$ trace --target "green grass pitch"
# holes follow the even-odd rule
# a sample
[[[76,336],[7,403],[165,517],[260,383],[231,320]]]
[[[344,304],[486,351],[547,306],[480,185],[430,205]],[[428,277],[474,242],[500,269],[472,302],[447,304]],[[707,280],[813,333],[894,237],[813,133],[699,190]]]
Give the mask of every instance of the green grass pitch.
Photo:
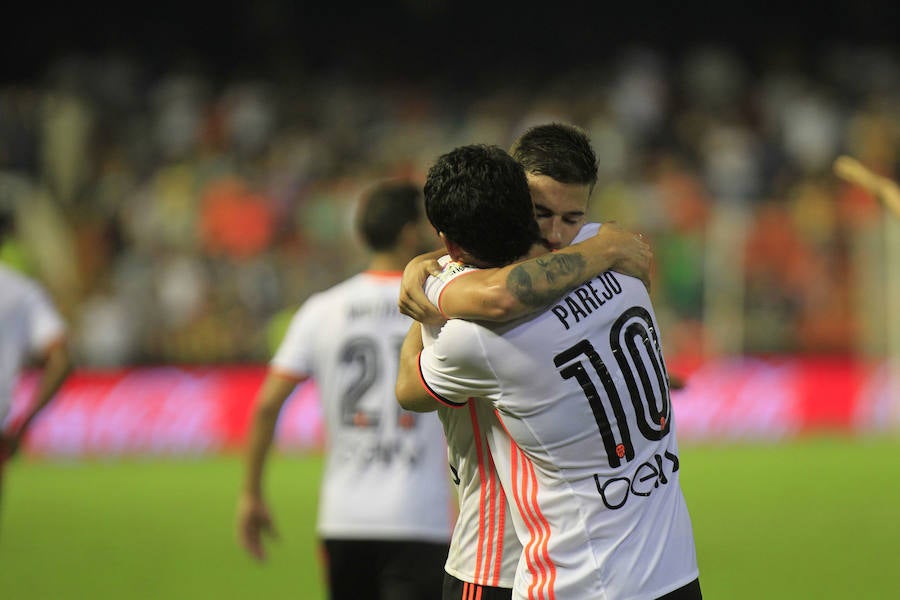
[[[262,565],[252,562],[234,542],[234,508],[242,468],[238,457],[62,462],[19,459],[7,466],[0,519],[0,598],[13,600],[124,599],[325,599],[313,530],[321,457],[275,454],[267,472],[267,490],[281,538],[270,545],[269,561]],[[682,483],[693,519],[705,599],[886,599],[900,596],[900,437],[854,438],[834,436],[767,444],[682,444]]]

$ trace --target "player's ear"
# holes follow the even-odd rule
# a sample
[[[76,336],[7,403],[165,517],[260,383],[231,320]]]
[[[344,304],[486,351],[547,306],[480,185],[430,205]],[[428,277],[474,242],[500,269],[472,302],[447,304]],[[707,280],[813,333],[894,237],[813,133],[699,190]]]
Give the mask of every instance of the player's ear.
[[[459,245],[448,239],[443,232],[439,232],[438,234],[452,260],[457,261],[462,261],[464,252]]]

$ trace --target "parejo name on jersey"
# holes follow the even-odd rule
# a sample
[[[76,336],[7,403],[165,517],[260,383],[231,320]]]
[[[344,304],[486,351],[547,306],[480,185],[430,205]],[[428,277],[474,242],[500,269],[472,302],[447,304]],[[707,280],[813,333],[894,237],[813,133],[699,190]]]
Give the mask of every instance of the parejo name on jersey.
[[[607,271],[575,288],[557,304],[553,306],[551,310],[566,330],[570,329],[570,322],[578,323],[615,296],[622,293],[622,287],[612,271]]]

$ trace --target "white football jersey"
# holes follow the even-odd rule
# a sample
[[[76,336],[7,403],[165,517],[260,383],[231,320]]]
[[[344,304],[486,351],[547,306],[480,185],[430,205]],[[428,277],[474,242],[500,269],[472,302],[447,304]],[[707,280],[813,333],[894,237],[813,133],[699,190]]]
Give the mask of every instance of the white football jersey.
[[[510,444],[495,444],[496,451],[492,453],[487,443],[487,435],[502,436],[506,435],[492,407],[485,403],[470,403],[465,411],[442,406],[437,412],[444,425],[452,474],[458,490],[459,511],[445,568],[447,572],[460,580],[487,586],[512,588],[522,548],[513,525],[517,513],[511,513],[506,494],[500,485],[494,462],[498,460],[510,462]],[[438,261],[446,268],[438,275],[427,279],[425,289],[428,299],[439,308],[443,292],[447,284],[475,268],[451,261],[448,255]],[[583,226],[573,244],[597,233],[600,224],[590,223]],[[440,328],[423,326],[423,340],[426,345],[430,344]]]
[[[0,263],[0,425],[10,409],[13,394],[22,367],[30,357],[45,350],[65,334],[66,328],[64,321],[43,289],[34,281]]]
[[[502,487],[494,464],[495,460],[509,460],[507,447],[501,448],[501,453],[495,457],[488,446],[487,439],[489,429],[499,428],[499,423],[492,408],[485,403],[470,403],[465,409],[442,407],[437,410],[443,424],[448,446],[448,457],[458,495],[459,512],[453,534],[445,570],[459,580],[486,586],[512,588],[522,548],[513,525],[507,497]],[[427,279],[425,287],[426,295],[438,307],[441,295],[447,284],[473,268],[450,262],[446,255],[439,262],[446,267],[441,274]],[[423,344],[431,344],[440,327],[423,325]]]
[[[295,314],[284,339],[270,363],[273,370],[290,376],[315,378],[321,399],[326,433],[326,458],[320,494],[317,528],[321,537],[336,539],[409,539],[445,542],[449,539],[454,509],[446,463],[447,453],[441,424],[436,414],[420,414],[403,410],[396,401],[395,388],[400,346],[413,321],[400,313],[397,306],[401,273],[364,272],[309,298]]]
[[[699,576],[691,524],[679,482],[680,466],[666,372],[656,320],[647,291],[639,280],[608,271],[580,285],[535,317],[500,326],[450,319],[420,356],[421,377],[431,393],[445,404],[464,407],[469,402],[491,403],[509,436],[491,436],[491,450],[506,445],[512,460],[495,462],[512,506],[524,527],[519,531],[524,549],[514,588],[515,598],[552,597],[559,599],[653,599],[680,587]]]
[[[572,245],[583,241],[597,234],[601,224],[595,222],[591,222],[583,225],[574,239],[573,238]]]

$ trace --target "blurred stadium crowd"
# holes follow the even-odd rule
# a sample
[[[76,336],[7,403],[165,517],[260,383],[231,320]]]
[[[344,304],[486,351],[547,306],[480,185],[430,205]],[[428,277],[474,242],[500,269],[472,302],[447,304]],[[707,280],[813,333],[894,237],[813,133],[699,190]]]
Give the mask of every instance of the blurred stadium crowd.
[[[657,260],[653,291],[669,355],[805,353],[884,355],[887,272],[900,258],[889,245],[882,211],[873,197],[834,178],[830,168],[837,154],[849,153],[884,175],[896,177],[900,144],[900,55],[889,49],[837,45],[816,57],[772,54],[764,64],[751,64],[724,47],[699,47],[675,59],[648,47],[633,47],[594,67],[561,72],[555,79],[535,82],[485,78],[470,87],[401,81],[376,84],[330,73],[283,78],[212,77],[196,66],[153,72],[138,61],[118,56],[71,56],[56,62],[33,84],[7,84],[0,88],[0,205],[16,212],[16,238],[4,247],[2,257],[45,282],[71,323],[77,359],[84,366],[103,367],[150,363],[221,363],[266,361],[286,316],[310,294],[344,278],[364,264],[352,227],[353,206],[361,190],[377,179],[395,175],[422,178],[436,156],[462,143],[484,142],[507,146],[527,125],[556,120],[577,123],[589,132],[598,154],[601,178],[591,200],[592,220],[615,220],[652,238]]]

